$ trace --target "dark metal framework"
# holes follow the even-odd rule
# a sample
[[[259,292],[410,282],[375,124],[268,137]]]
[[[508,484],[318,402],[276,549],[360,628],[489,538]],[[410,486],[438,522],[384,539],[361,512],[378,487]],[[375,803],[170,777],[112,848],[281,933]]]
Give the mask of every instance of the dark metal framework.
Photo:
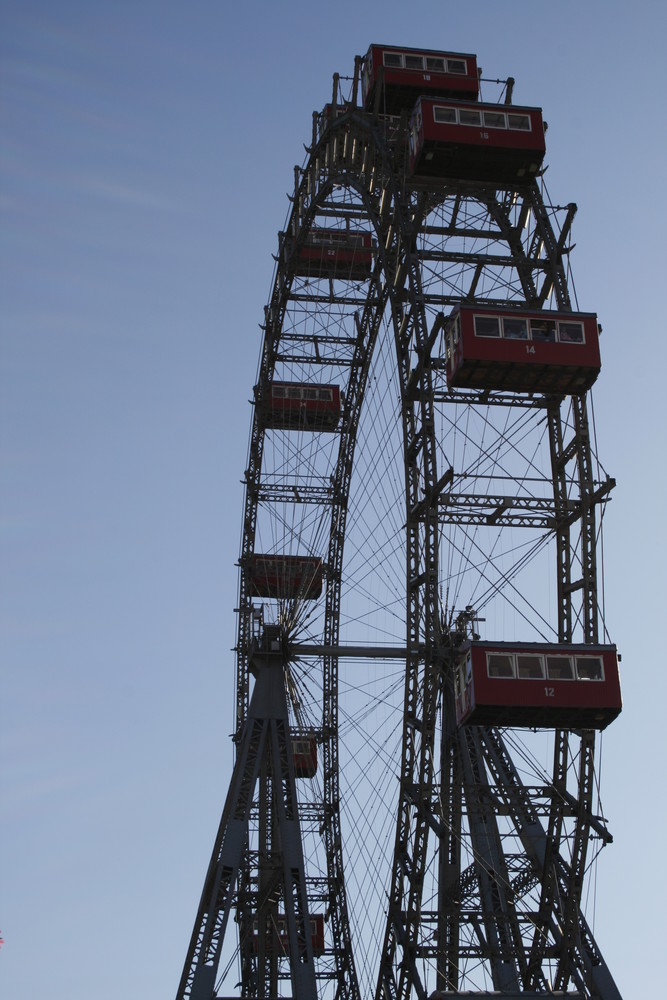
[[[330,112],[315,116],[306,166],[297,169],[286,234],[281,236],[274,285],[265,320],[248,460],[240,568],[236,719],[239,748],[247,741],[253,649],[262,630],[276,625],[282,637],[290,732],[316,739],[321,756],[317,782],[296,782],[308,911],[325,915],[326,944],[313,959],[316,985],[295,979],[291,949],[267,931],[286,901],[280,796],[266,763],[247,806],[243,857],[224,905],[235,910],[239,944],[228,945],[217,932],[208,963],[220,977],[228,960],[246,997],[359,998],[374,991],[377,1000],[464,992],[535,996],[557,990],[612,1000],[619,995],[582,912],[582,893],[591,851],[612,840],[595,798],[595,741],[593,732],[518,735],[493,729],[457,728],[453,713],[452,668],[454,649],[480,627],[511,630],[523,639],[597,643],[600,627],[596,541],[601,511],[613,485],[593,456],[586,397],[448,390],[444,378],[443,315],[458,302],[569,309],[568,240],[576,205],[549,205],[540,178],[507,187],[449,178],[416,185],[404,173],[404,124],[357,108],[355,82],[350,102],[341,101],[336,77]],[[267,388],[272,380],[341,385],[342,418],[334,433],[272,429],[262,417]],[[326,586],[320,601],[252,599],[248,571],[254,551],[318,556],[325,561]],[[377,245],[373,269],[360,281],[359,271],[304,274],[298,255],[313,227],[372,233]],[[200,998],[192,988],[203,951],[196,927],[178,997]],[[222,877],[218,844],[206,884]],[[222,902],[201,902],[215,924]],[[216,996],[210,970],[203,998]]]

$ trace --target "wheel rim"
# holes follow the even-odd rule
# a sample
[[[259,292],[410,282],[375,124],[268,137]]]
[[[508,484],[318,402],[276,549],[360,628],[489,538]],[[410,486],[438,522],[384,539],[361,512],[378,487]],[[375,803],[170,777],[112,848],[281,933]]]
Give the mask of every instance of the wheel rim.
[[[543,639],[596,641],[598,625],[594,506],[583,503],[601,485],[593,481],[585,399],[559,400],[448,392],[444,379],[439,314],[472,291],[480,304],[543,303],[547,291],[561,309],[569,306],[560,239],[570,226],[570,206],[556,229],[536,184],[508,193],[453,184],[438,194],[400,189],[400,170],[369,118],[354,112],[325,126],[295,187],[294,204],[267,313],[257,399],[270,381],[341,382],[346,402],[346,417],[336,434],[267,430],[256,415],[251,436],[241,563],[237,722],[243,724],[248,698],[247,655],[253,624],[247,559],[256,551],[326,556],[328,579],[320,602],[266,602],[265,615],[283,623],[294,644],[320,646],[319,655],[295,655],[289,675],[296,730],[316,734],[322,755],[323,785],[303,789],[302,820],[312,910],[327,915],[327,949],[317,960],[321,991],[354,997],[371,992],[378,964],[377,995],[427,995],[433,988],[544,988],[546,983],[585,985],[590,963],[579,905],[591,826],[594,737],[556,733],[546,768],[529,741],[491,731],[475,736],[458,732],[448,716],[447,651],[457,611],[470,605],[493,616],[493,639],[517,626],[502,619],[504,606]],[[375,273],[366,281],[323,280],[296,274],[285,241],[303,241],[314,225],[332,221],[375,233],[379,246]],[[258,909],[259,816],[239,889],[243,991],[254,995],[259,975],[271,996],[282,971],[279,958],[258,971],[248,914]],[[404,661],[369,659],[362,682],[340,678],[338,658],[324,650],[360,640],[361,623],[369,646],[404,646]],[[529,580],[540,576],[539,555],[552,566],[551,606],[534,601]],[[481,785],[493,822],[487,854],[469,817],[482,807]],[[396,821],[370,837],[381,805]],[[510,481],[514,506],[493,519]],[[361,688],[376,706],[371,710],[356,694],[346,707],[347,692]],[[393,861],[378,872],[375,856],[387,857],[393,839]],[[536,827],[532,842],[523,833],[530,818]],[[490,800],[503,802],[502,822]]]

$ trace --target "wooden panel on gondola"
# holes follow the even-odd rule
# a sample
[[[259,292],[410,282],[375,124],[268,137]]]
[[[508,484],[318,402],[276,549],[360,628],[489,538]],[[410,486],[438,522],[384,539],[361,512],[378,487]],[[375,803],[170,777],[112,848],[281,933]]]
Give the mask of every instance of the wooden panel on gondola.
[[[295,773],[295,777],[312,779],[316,776],[318,763],[317,744],[316,739],[313,737],[292,736],[292,754]]]
[[[546,147],[541,109],[537,108],[440,100],[422,96],[415,105],[409,124],[409,171],[416,178],[426,178],[432,181],[439,178],[504,183],[520,182],[533,178],[541,167]]]
[[[591,313],[570,313],[550,311],[521,311],[510,308],[504,310],[461,305],[449,316],[445,328],[447,379],[450,387],[566,394],[576,394],[588,390],[596,380],[601,368],[597,316]]]
[[[322,560],[314,557],[285,555],[255,554],[250,558],[249,591],[252,596],[281,599],[299,598],[304,599],[317,599],[322,592],[323,574]]]
[[[262,409],[264,426],[268,428],[321,431],[334,431],[339,423],[341,412],[340,393],[338,385],[320,385],[309,383],[272,382],[269,387],[266,401]]]
[[[324,914],[314,914],[309,917],[312,949],[314,957],[322,956],[325,946],[324,931]],[[286,918],[280,914],[276,919],[274,930],[284,956],[288,955],[288,939]],[[253,950],[256,954],[258,948],[258,941],[259,937],[256,922],[253,929]]]
[[[456,715],[458,724],[540,728],[544,727],[603,729],[618,716],[622,707],[617,650],[611,645],[524,643],[515,644],[472,641],[462,650],[456,667],[455,680]]]
[[[403,110],[410,111],[419,95],[426,94],[443,97],[457,97],[472,101],[477,99],[479,90],[477,62],[476,55],[371,44],[362,64],[362,99],[365,110],[373,110],[377,98],[380,114],[399,115]]]
[[[344,229],[328,228],[315,228],[308,233],[303,244],[299,248],[292,263],[294,273],[302,277],[338,279],[352,281],[364,281],[370,279],[376,250],[376,246],[369,232],[355,232]]]

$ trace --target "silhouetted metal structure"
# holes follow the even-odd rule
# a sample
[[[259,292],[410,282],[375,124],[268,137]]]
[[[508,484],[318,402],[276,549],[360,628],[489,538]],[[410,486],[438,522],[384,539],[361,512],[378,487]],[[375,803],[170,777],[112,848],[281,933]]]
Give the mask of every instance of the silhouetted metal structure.
[[[576,206],[551,204],[540,172],[545,148],[540,110],[511,105],[512,79],[495,105],[481,101],[477,59],[471,55],[373,45],[357,63],[348,99],[336,75],[331,100],[315,118],[306,162],[297,168],[287,230],[280,234],[273,292],[267,307],[249,450],[239,571],[235,768],[177,999],[206,1000],[221,996],[398,1000],[465,996],[619,998],[581,907],[590,849],[612,841],[596,793],[595,734],[620,711],[617,661],[602,622],[596,549],[601,516],[613,485],[592,447],[586,392],[599,373],[597,319],[571,302],[568,241]]]

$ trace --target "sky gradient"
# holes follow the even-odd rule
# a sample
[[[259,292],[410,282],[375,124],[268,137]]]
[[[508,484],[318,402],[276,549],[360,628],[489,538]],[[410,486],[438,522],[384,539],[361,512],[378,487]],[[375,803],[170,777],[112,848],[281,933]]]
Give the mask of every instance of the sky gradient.
[[[96,2],[0,0],[0,401],[2,862],[0,868],[0,991],[6,999],[162,1000],[176,989],[230,773],[237,569],[243,474],[263,314],[294,171],[310,139],[312,114],[330,100],[332,73],[348,74],[371,42],[476,52],[487,78],[516,77],[515,103],[541,106],[547,121],[548,184],[554,201],[578,203],[572,263],[579,308],[599,313],[604,369],[593,393],[599,453],[618,486],[605,516],[606,621],[621,654],[625,712],[602,737],[602,801],[615,841],[598,859],[595,936],[625,998],[640,997],[663,982],[666,674],[659,649],[665,613],[665,338],[662,331],[665,131],[657,111],[667,94],[664,4],[489,2],[338,3],[334,9],[302,2]]]

